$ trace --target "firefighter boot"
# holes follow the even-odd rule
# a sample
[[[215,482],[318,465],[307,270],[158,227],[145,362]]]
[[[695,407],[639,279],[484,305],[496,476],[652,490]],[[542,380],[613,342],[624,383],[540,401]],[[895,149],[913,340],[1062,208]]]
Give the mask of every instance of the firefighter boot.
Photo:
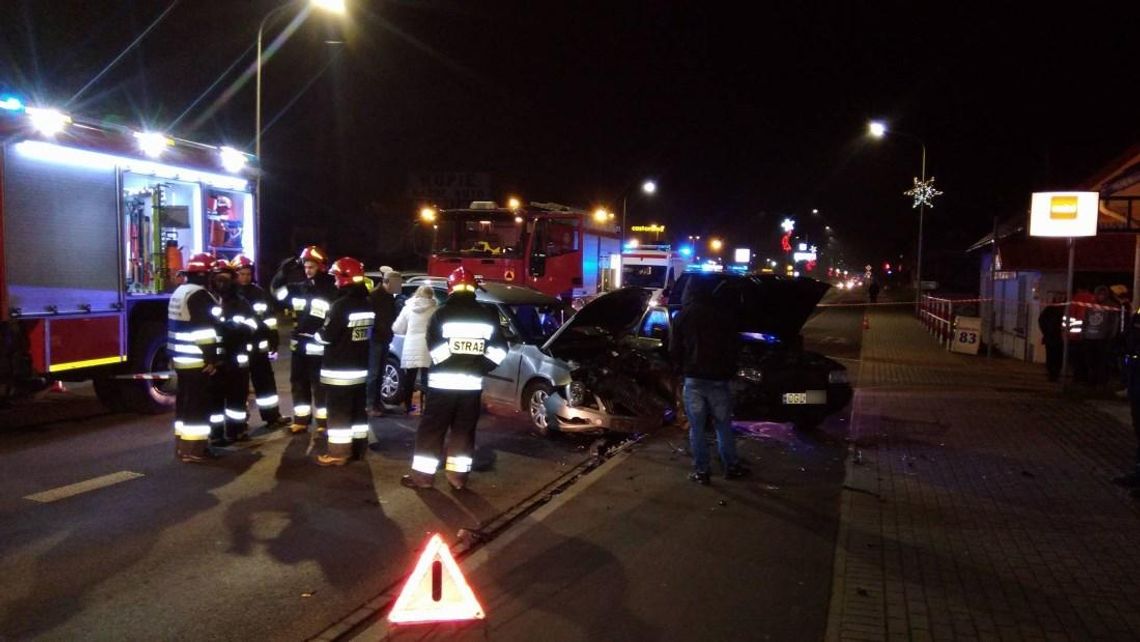
[[[207,452],[207,441],[203,439],[189,440],[179,437],[178,451],[180,461],[187,463],[199,463],[207,461],[210,458]]]
[[[343,466],[347,464],[353,453],[352,444],[338,444],[330,443],[328,446],[328,454],[317,456],[316,463],[322,466]]]
[[[413,470],[408,474],[403,476],[400,481],[401,485],[405,487],[418,490],[421,489],[429,489],[433,487],[433,475],[415,470]]]
[[[449,470],[445,472],[448,483],[452,489],[458,491],[466,488],[467,482],[468,474]]]
[[[363,459],[368,449],[368,438],[366,437],[354,437],[351,446],[351,460],[359,460]]]

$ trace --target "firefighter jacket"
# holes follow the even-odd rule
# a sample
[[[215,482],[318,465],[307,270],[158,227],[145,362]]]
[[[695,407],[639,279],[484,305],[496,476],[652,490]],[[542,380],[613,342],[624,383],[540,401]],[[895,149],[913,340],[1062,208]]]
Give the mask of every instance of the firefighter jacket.
[[[336,290],[332,276],[320,272],[311,279],[288,283],[284,282],[284,272],[280,272],[274,278],[271,286],[278,301],[291,308],[296,316],[296,323],[291,334],[291,348],[295,353],[316,356],[323,354],[323,345],[313,340],[313,334],[320,329],[327,317],[331,303],[336,297]]]
[[[257,321],[258,328],[253,337],[253,351],[263,353],[276,352],[279,346],[278,321],[275,312],[274,305],[269,296],[260,286],[251,283],[244,286],[237,286],[238,294],[245,298],[251,305]]]
[[[220,303],[203,285],[184,283],[175,290],[168,303],[168,349],[174,369],[179,370],[201,369],[208,364],[218,364],[222,350],[213,310]]]
[[[497,311],[476,301],[474,293],[466,292],[454,292],[433,314],[427,329],[426,337],[432,364],[428,377],[428,388],[448,390],[481,390],[483,375],[497,367],[505,357],[508,346],[502,332]]]
[[[252,350],[254,336],[259,327],[253,307],[245,298],[238,294],[236,288],[222,296],[220,304],[214,307],[212,311],[215,318],[225,355],[225,364],[245,369],[249,364],[249,355]]]
[[[320,384],[342,386],[365,384],[367,376],[370,340],[375,318],[366,287],[361,284],[353,284],[341,289],[341,296],[334,301],[321,328],[315,334],[315,340],[325,347],[320,372]]]

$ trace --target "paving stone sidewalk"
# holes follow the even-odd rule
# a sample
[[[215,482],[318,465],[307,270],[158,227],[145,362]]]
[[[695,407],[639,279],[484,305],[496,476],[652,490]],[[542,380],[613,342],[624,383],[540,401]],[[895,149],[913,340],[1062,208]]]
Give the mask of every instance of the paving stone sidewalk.
[[[1010,360],[948,353],[905,311],[872,310],[858,368],[845,487],[843,494],[826,640],[1140,640],[1140,503],[1108,480],[1129,468],[1136,444],[1130,427],[1120,421],[1121,412],[1104,412],[1105,402],[1090,403],[1062,396],[1045,381],[1043,367]]]

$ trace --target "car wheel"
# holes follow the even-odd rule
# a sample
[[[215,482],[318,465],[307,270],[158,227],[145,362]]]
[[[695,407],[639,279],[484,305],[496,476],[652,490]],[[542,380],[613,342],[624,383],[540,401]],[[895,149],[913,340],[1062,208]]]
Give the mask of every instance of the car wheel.
[[[550,436],[557,431],[552,426],[544,404],[554,388],[547,382],[542,380],[530,382],[524,389],[522,400],[523,408],[529,415],[532,426],[541,436]]]
[[[176,379],[172,376],[168,379],[155,379],[123,380],[120,385],[121,402],[123,407],[131,411],[146,414],[158,414],[174,410],[176,395]],[[132,341],[129,354],[130,372],[137,373],[171,372],[171,365],[167,352],[167,334],[165,324],[154,322],[149,322],[142,325]]]
[[[402,381],[404,374],[397,361],[390,360],[385,363],[383,377],[381,383],[380,395],[383,403],[390,405],[397,405],[402,401],[399,397],[403,382]]]

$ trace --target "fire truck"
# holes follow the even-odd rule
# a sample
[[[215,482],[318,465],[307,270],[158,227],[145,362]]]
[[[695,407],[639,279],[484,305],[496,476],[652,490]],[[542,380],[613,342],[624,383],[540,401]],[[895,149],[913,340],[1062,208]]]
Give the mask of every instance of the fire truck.
[[[436,219],[428,268],[430,276],[446,276],[461,265],[482,279],[525,285],[566,300],[588,297],[616,287],[620,268],[620,233],[611,216],[552,203],[533,202],[516,208],[504,208],[491,201],[475,201],[466,209],[440,210]]]
[[[13,97],[0,97],[0,396],[33,392],[55,381],[93,380],[97,396],[112,409],[157,413],[174,407],[174,385],[166,352],[168,298],[178,284],[178,271],[193,253],[208,252],[222,258],[255,254],[254,199],[248,164],[252,157],[229,148],[212,146],[26,106]]]

